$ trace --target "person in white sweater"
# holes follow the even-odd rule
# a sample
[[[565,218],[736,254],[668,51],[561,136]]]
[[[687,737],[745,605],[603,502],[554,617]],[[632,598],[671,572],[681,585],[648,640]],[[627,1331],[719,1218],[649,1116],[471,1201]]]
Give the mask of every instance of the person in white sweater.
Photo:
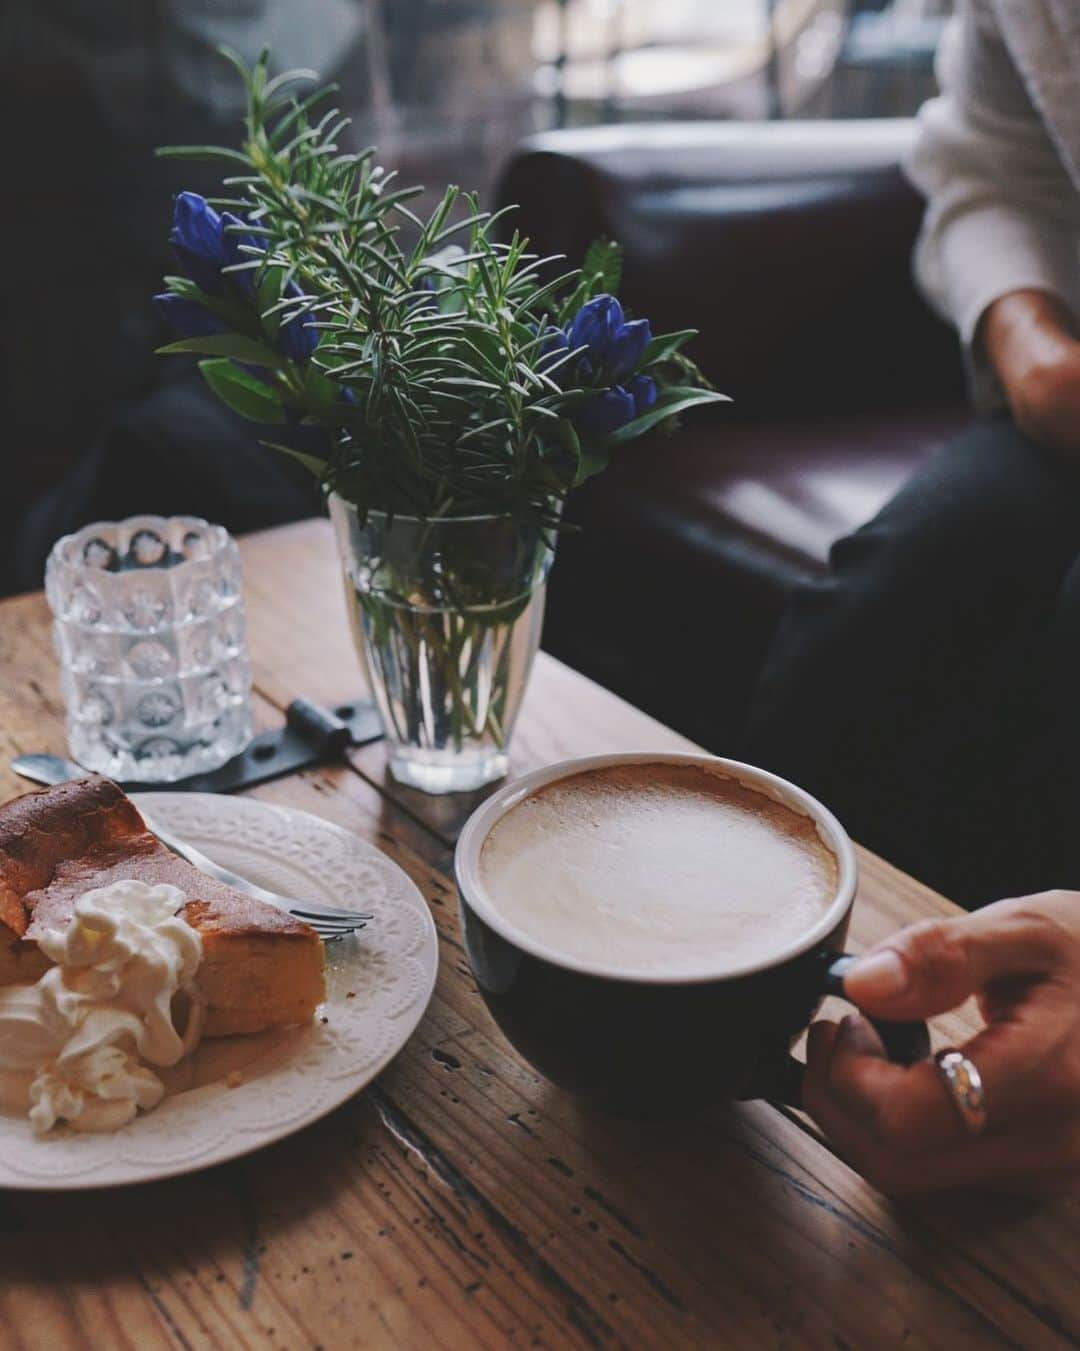
[[[1070,0],[964,0],[944,36],[937,62],[941,94],[920,111],[918,138],[907,171],[927,199],[927,212],[915,256],[915,276],[936,309],[955,324],[965,349],[976,408],[989,413],[1008,405],[1018,425],[1036,441],[1066,451],[1080,449],[1080,146],[1080,7]]]
[[[929,461],[875,519],[833,547],[827,578],[797,590],[770,652],[752,709],[748,756],[803,783],[833,806],[860,840],[967,905],[1061,885],[1080,887],[1080,529],[1080,4],[1075,0],[960,0],[938,54],[941,94],[922,109],[907,172],[928,200],[913,271],[928,300],[956,327],[966,358],[976,416],[970,430]]]
[[[907,1069],[889,1062],[871,1025],[858,1015],[813,1025],[803,1102],[855,1168],[893,1194],[975,1185],[1055,1197],[1080,1190],[1080,629],[1080,0],[961,0],[938,57],[941,94],[922,110],[908,173],[928,199],[914,272],[930,302],[955,325],[964,348],[977,420],[971,431],[938,455],[873,521],[833,548],[829,577],[797,594],[777,637],[757,698],[751,730],[752,757],[805,783],[833,806],[859,838],[957,898],[978,905],[994,895],[1017,895],[962,918],[919,925],[890,938],[847,973],[845,991],[863,1010],[886,1019],[929,1018],[976,996],[987,1027],[967,1044]]]

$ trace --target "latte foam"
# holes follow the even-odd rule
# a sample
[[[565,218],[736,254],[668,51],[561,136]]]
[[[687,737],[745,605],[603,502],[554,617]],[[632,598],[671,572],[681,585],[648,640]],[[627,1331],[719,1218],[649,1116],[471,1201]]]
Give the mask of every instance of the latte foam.
[[[494,825],[480,853],[481,880],[494,908],[518,931],[564,956],[618,972],[679,976],[712,965],[718,974],[777,954],[816,925],[835,896],[839,865],[809,817],[723,774],[697,764],[649,763],[591,769],[547,785],[515,806]]]

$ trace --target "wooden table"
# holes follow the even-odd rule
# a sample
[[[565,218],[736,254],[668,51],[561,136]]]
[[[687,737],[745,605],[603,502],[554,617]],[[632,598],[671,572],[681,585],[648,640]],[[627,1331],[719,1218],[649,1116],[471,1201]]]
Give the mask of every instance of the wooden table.
[[[75,1347],[469,1347],[540,1346],[914,1348],[1063,1347],[1080,1343],[1080,1207],[1067,1201],[1047,1209],[971,1195],[897,1207],[878,1196],[801,1120],[762,1103],[738,1104],[688,1124],[639,1129],[589,1113],[535,1076],[507,1047],[485,1011],[464,960],[450,870],[453,839],[471,804],[459,798],[430,799],[388,781],[379,744],[352,753],[350,762],[258,788],[255,797],[319,813],[376,843],[403,866],[423,890],[439,928],[441,972],[432,1004],[410,1044],[372,1087],[321,1123],[249,1158],[174,1182],[73,1197],[0,1192],[0,1347]],[[334,704],[355,696],[362,682],[348,634],[327,526],[311,521],[243,541],[250,635],[260,720],[271,725],[297,692]],[[685,740],[549,658],[540,657],[514,742],[514,772],[588,751],[686,748]],[[34,594],[0,603],[0,797],[25,788],[5,767],[17,751],[63,750],[62,718],[45,601]],[[951,913],[950,904],[865,852],[852,939],[861,947],[914,918]],[[938,1041],[961,1038],[971,1020],[953,1016],[934,1025]]]

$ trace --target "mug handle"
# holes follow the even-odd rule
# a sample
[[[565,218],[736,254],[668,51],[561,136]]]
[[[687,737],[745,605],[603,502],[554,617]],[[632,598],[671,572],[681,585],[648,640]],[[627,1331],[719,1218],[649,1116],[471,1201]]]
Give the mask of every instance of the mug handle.
[[[889,1060],[905,1066],[914,1064],[928,1057],[930,1052],[930,1035],[925,1021],[900,1022],[877,1019],[864,1014],[881,1039]],[[767,1087],[744,1096],[764,1098],[801,1109],[805,1064],[786,1054],[780,1063],[766,1070]],[[856,960],[853,954],[830,953],[825,955],[820,977],[821,995],[834,995],[847,999],[843,984],[844,975]]]

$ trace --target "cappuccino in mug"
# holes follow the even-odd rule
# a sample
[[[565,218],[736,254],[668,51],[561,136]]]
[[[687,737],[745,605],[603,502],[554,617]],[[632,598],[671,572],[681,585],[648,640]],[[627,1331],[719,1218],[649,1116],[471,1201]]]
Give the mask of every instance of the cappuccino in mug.
[[[675,979],[711,963],[718,974],[775,957],[815,927],[837,895],[838,861],[809,816],[722,771],[700,764],[658,762],[610,765],[577,773],[539,788],[496,821],[480,850],[480,879],[493,907],[513,929],[571,960],[585,962],[616,977],[648,971]]]

